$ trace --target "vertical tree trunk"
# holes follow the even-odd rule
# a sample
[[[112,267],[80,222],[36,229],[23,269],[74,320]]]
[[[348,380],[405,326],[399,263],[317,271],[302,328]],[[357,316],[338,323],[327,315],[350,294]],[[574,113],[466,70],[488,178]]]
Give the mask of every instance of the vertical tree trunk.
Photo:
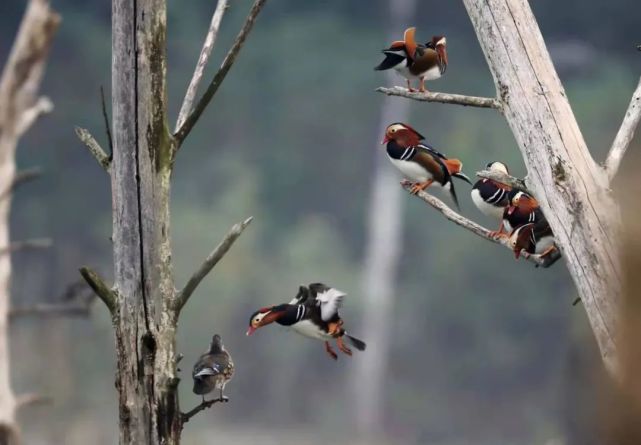
[[[9,57],[0,80],[0,246],[4,247],[10,245],[9,220],[12,188],[16,172],[15,157],[16,147],[21,136],[42,112],[51,107],[47,99],[39,99],[37,95],[48,51],[59,22],[59,16],[50,10],[48,0],[30,0]],[[8,326],[8,315],[10,300],[11,256],[8,250],[0,254],[0,445],[17,443],[19,438],[18,428],[15,420],[16,400],[10,385],[10,367]]]
[[[114,155],[112,168],[113,230],[116,304],[114,319],[118,360],[117,381],[120,404],[120,444],[178,444],[180,435],[180,413],[178,403],[175,358],[175,339],[176,315],[170,306],[175,297],[172,273],[169,233],[169,203],[172,139],[168,129],[166,111],[166,0],[113,0],[112,76],[113,92]]]
[[[383,432],[385,403],[383,399],[390,349],[388,329],[382,330],[380,326],[390,327],[389,315],[392,308],[398,262],[402,246],[402,228],[403,220],[401,190],[398,184],[398,177],[386,160],[381,157],[376,157],[368,214],[368,231],[361,290],[365,300],[363,318],[365,319],[363,337],[368,339],[369,346],[367,353],[363,355],[354,369],[352,377],[356,404],[355,414],[358,431],[367,437],[374,437]],[[389,0],[390,22],[388,28],[389,42],[395,40],[412,21],[416,8],[416,0]],[[382,135],[387,125],[393,122],[408,120],[410,106],[409,102],[392,98],[385,98],[382,108],[378,135]],[[395,72],[387,71],[386,76],[391,84],[400,79]],[[378,144],[379,140],[371,141]]]
[[[555,234],[586,311],[607,368],[616,374],[615,346],[616,306],[622,286],[617,245],[618,231],[618,210],[609,192],[606,174],[592,159],[550,58],[536,21],[526,0],[463,0],[473,24],[496,84],[505,116],[523,155],[528,172],[528,185],[535,193]]]

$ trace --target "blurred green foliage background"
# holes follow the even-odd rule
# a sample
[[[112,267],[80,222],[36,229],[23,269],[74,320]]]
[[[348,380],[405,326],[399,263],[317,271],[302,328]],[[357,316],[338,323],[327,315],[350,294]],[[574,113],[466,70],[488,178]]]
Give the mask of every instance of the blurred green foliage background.
[[[360,293],[369,188],[375,159],[385,155],[379,144],[378,119],[383,97],[373,91],[386,80],[374,69],[386,44],[387,1],[317,1],[273,0],[267,4],[230,75],[178,156],[172,196],[172,232],[176,282],[179,287],[232,224],[252,214],[256,220],[197,292],[182,315],[178,348],[184,355],[180,403],[186,409],[199,402],[191,392],[190,366],[215,331],[222,335],[237,364],[237,375],[228,388],[232,403],[211,409],[185,426],[184,443],[302,443],[359,442],[353,424],[353,358],[330,362],[319,344],[272,327],[246,339],[247,318],[255,308],[290,300],[300,283],[323,280],[349,292],[343,315],[355,336],[366,322],[358,314],[368,297]],[[589,422],[582,414],[595,400],[585,393],[591,371],[600,361],[581,304],[573,307],[574,287],[561,261],[552,270],[539,270],[448,222],[421,201],[402,194],[405,212],[404,241],[394,306],[386,327],[393,344],[385,387],[370,389],[384,393],[386,415],[383,427],[389,443],[450,445],[469,444],[541,444],[552,438],[565,437],[572,443],[591,444]],[[18,149],[19,167],[43,166],[46,176],[16,193],[12,218],[13,239],[50,235],[56,243],[50,251],[16,254],[12,301],[17,304],[56,299],[85,263],[111,276],[110,181],[72,133],[74,125],[86,126],[106,146],[98,88],[110,88],[110,2],[103,1],[52,0],[63,18],[41,91],[52,98],[56,108],[26,135]],[[97,302],[90,320],[29,320],[11,325],[15,390],[52,394],[54,405],[24,410],[21,420],[29,443],[104,444],[116,443],[117,414],[112,330],[107,312]],[[596,159],[603,160],[641,72],[640,32],[641,3],[629,1],[536,0],[531,2],[584,134]],[[493,159],[507,162],[516,176],[526,174],[518,149],[504,120],[492,111],[414,102],[410,122],[444,153],[461,158],[469,175]],[[447,34],[450,64],[445,77],[428,85],[434,90],[477,95],[493,95],[493,84],[462,2],[423,0],[414,22],[423,41],[433,34]],[[216,3],[203,0],[168,0],[168,68],[170,108],[173,123]],[[207,75],[212,75],[241,25],[251,2],[232,0]],[[0,57],[5,60],[26,2],[10,0],[0,3]],[[463,182],[457,185],[464,215],[492,226],[474,207]]]

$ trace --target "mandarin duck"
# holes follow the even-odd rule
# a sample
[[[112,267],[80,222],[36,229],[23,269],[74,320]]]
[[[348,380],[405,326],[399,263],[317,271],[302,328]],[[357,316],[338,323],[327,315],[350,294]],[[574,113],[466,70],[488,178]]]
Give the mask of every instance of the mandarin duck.
[[[205,403],[205,395],[211,392],[215,389],[219,389],[219,401],[225,401],[229,400],[223,393],[225,386],[231,379],[234,373],[234,365],[231,357],[223,345],[220,335],[215,334],[207,350],[200,357],[194,366],[192,376],[194,381],[193,392],[198,395],[202,396]]]
[[[475,183],[471,192],[472,200],[478,209],[486,215],[499,221],[499,229],[492,234],[504,234],[503,214],[506,207],[509,203],[508,194],[512,188],[505,184],[490,179],[482,178]],[[509,175],[508,167],[502,162],[495,161],[487,164],[485,169],[503,173]]]
[[[364,342],[348,334],[343,327],[343,321],[338,313],[346,293],[321,283],[313,283],[308,286],[300,286],[297,295],[288,303],[260,309],[252,314],[249,320],[249,327],[246,334],[251,335],[258,329],[274,322],[290,328],[295,332],[307,337],[324,341],[326,353],[335,360],[339,357],[330,344],[330,340],[335,339],[338,349],[346,355],[351,356],[353,351],[345,344],[345,340],[358,350],[363,351],[367,347]]]
[[[406,79],[409,91],[417,91],[411,87],[411,81],[419,79],[419,91],[426,92],[424,80],[432,80],[440,78],[446,71],[448,60],[446,48],[446,38],[442,36],[434,36],[431,41],[424,45],[415,43],[415,27],[406,29],[403,41],[394,41],[389,48],[382,51],[385,55],[385,59],[373,69],[378,70],[384,70],[393,69]]]
[[[472,184],[469,178],[461,172],[462,164],[458,159],[449,159],[429,145],[420,142],[426,139],[409,125],[401,123],[393,123],[387,127],[382,144],[386,144],[386,150],[389,160],[406,176],[415,182],[410,192],[416,194],[433,184],[439,186],[448,191],[458,208],[458,201],[452,180],[453,176]]]
[[[535,254],[545,257],[557,250],[554,235],[547,221],[540,221],[536,223],[529,223],[521,226],[514,230],[510,236],[510,245],[517,259],[522,255],[527,259],[530,255]]]

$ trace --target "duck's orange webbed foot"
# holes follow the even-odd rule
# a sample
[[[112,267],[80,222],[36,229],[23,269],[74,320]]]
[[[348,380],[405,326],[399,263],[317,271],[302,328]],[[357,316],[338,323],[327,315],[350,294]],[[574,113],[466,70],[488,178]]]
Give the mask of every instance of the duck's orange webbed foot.
[[[410,80],[407,80],[407,88],[409,92],[416,92],[416,89],[415,89],[411,87],[411,83]]]
[[[342,336],[337,338],[337,345],[340,351],[349,356],[352,356],[352,352],[351,349],[346,346],[343,341],[343,337]]]
[[[433,182],[433,180],[429,180],[424,182],[414,184],[410,190],[410,193],[414,195],[418,194],[421,191],[423,191],[430,186]]]
[[[336,353],[331,346],[328,341],[325,341],[325,349],[327,353],[332,359],[337,360],[338,357]]]

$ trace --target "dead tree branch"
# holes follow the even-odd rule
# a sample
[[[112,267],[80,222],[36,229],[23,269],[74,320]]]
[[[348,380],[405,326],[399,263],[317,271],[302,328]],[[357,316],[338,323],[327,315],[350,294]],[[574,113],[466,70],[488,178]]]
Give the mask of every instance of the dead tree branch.
[[[513,188],[517,188],[531,194],[526,185],[525,180],[508,175],[502,173],[494,170],[483,170],[476,173],[477,177],[493,180],[509,186]]]
[[[489,108],[501,111],[502,107],[500,101],[494,98],[470,96],[437,92],[410,92],[408,89],[398,86],[390,88],[380,87],[375,90],[390,96],[397,96],[425,102],[435,102],[447,104],[453,104],[483,108]]]
[[[35,238],[21,241],[17,241],[11,242],[8,246],[0,247],[0,255],[4,255],[10,253],[22,250],[35,249],[43,249],[48,248],[52,246],[52,240],[48,238]]]
[[[184,98],[180,110],[176,125],[175,131],[177,132],[183,124],[188,115],[192,110],[197,91],[210,56],[214,47],[216,39],[224,13],[228,7],[228,0],[218,0],[217,6],[211,20],[210,26],[191,80],[189,84]]]
[[[243,26],[234,43],[225,57],[218,71],[213,78],[206,91],[199,100],[194,109],[188,116],[180,128],[174,135],[176,142],[176,151],[190,132],[210,102],[233,65],[246,39],[253,27],[255,21],[258,15],[265,4],[266,0],[255,0]]]
[[[478,236],[494,243],[502,245],[512,251],[507,238],[503,237],[493,237],[489,230],[457,213],[439,199],[428,193],[421,191],[416,195],[425,202],[437,210],[449,220],[473,233]],[[528,255],[526,259],[532,262],[538,266],[545,268],[549,267],[557,261],[562,256],[558,250],[555,251],[543,258],[539,255]],[[411,188],[411,183],[404,181],[401,184],[405,190],[409,191]]]
[[[43,395],[36,393],[26,393],[16,397],[16,408],[21,409],[30,406],[36,405],[47,404],[52,403],[53,399],[51,397]]]
[[[106,102],[104,93],[104,89],[101,85],[100,91],[101,95],[101,105],[104,122],[110,151],[108,159],[110,163],[113,156],[113,141],[111,131],[111,127],[106,105]]]
[[[78,137],[85,145],[89,151],[96,160],[103,168],[107,172],[109,173],[111,163],[110,158],[91,134],[86,129],[79,127],[75,127],[75,132]]]
[[[53,109],[53,104],[49,98],[43,96],[38,99],[35,104],[23,111],[17,124],[16,130],[18,137],[22,136],[42,115],[50,113]]]
[[[228,402],[230,400],[226,398],[220,398],[207,401],[203,400],[203,402],[188,412],[186,413],[181,413],[182,424],[186,423],[193,417],[200,412],[211,407],[216,403],[224,402]]]
[[[87,283],[108,308],[113,317],[115,313],[116,303],[116,296],[115,292],[108,288],[108,287],[97,273],[87,267],[80,267],[80,273]]]
[[[20,171],[15,174],[12,182],[7,189],[0,193],[0,200],[6,199],[8,197],[21,185],[36,179],[42,175],[42,169],[38,167],[34,167],[26,170]]]
[[[183,289],[177,295],[174,306],[178,314],[202,280],[225,255],[229,250],[233,244],[251,222],[254,217],[250,217],[242,222],[235,224],[226,235],[220,243],[208,256],[196,272],[190,278]]]
[[[620,164],[634,136],[637,127],[641,118],[641,77],[629,105],[619,130],[614,140],[604,165],[608,178],[611,181],[618,171]]]

